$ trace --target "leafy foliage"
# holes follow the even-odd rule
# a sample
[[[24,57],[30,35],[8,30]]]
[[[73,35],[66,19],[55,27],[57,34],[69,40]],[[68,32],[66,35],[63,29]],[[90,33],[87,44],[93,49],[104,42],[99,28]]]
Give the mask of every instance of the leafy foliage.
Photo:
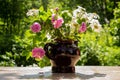
[[[76,8],[78,5],[86,8],[86,10],[90,12],[94,12],[100,15],[101,22],[104,28],[104,31],[99,35],[95,33],[92,33],[88,32],[85,34],[83,34],[81,40],[79,44],[79,47],[81,51],[81,55],[80,60],[77,65],[100,65],[119,66],[120,64],[120,3],[116,3],[120,1],[118,0],[70,0],[22,0],[0,0],[0,66],[27,66],[37,64],[35,65],[41,66],[41,67],[50,65],[49,60],[49,59],[45,57],[45,59],[38,62],[31,58],[31,52],[32,48],[36,45],[40,47],[43,47],[45,43],[43,43],[49,41],[49,40],[45,38],[45,34],[41,35],[41,33],[37,34],[37,36],[41,36],[40,37],[35,40],[37,44],[33,44],[34,39],[33,41],[32,37],[36,35],[33,35],[29,30],[28,31],[30,24],[36,19],[34,18],[29,19],[26,15],[27,10],[33,8],[35,9],[43,6],[43,11],[39,14],[42,14],[37,18],[41,17],[45,22],[48,15],[46,13],[46,17],[43,16],[48,7],[51,8],[58,6],[57,7],[61,8],[61,10],[69,9],[70,11]]]
[[[104,66],[109,65],[111,66],[116,65],[120,65],[119,60],[120,60],[119,55],[120,57],[119,53],[120,55],[120,47],[115,46],[114,43],[115,42],[113,38],[110,34],[110,32],[106,32],[106,30],[104,30],[100,35],[92,33],[87,33],[82,36],[84,36],[79,44],[81,52],[81,59],[78,63],[78,65],[106,65]]]
[[[118,4],[118,8],[117,6],[114,10],[114,17],[115,18],[111,19],[110,24],[111,31],[110,29],[111,33],[116,40],[116,43],[115,44],[119,46],[120,46],[120,1]]]

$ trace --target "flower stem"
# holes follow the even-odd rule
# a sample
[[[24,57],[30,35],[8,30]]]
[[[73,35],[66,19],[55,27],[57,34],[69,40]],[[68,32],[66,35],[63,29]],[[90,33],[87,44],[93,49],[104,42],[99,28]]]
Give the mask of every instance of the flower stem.
[[[37,46],[36,45],[36,42],[35,35],[33,35],[33,47]]]

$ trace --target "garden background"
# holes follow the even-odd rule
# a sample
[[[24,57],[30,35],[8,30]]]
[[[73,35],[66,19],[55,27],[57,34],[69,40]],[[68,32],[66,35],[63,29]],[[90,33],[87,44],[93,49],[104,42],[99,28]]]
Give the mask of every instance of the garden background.
[[[50,60],[45,57],[45,59],[40,61],[39,63],[31,57],[32,43],[31,35],[32,34],[27,31],[29,28],[31,24],[33,19],[29,19],[26,15],[27,11],[30,9],[38,9],[42,7],[43,7],[43,12],[48,10],[46,9],[51,8],[59,7],[62,10],[66,10],[66,9],[70,10],[74,10],[77,6],[81,6],[85,8],[87,12],[92,12],[97,13],[100,17],[100,22],[102,26],[103,30],[100,34],[94,33],[86,33],[79,44],[79,47],[81,51],[80,61],[76,64],[79,65],[93,65],[112,66],[119,66],[120,64],[120,1],[118,0],[70,0],[0,0],[0,66],[29,66],[33,65],[44,66],[48,66],[50,65],[49,61]],[[37,39],[37,41],[42,42],[47,42],[46,38],[43,37],[46,35],[41,35],[39,39]],[[39,45],[44,46],[44,43]]]

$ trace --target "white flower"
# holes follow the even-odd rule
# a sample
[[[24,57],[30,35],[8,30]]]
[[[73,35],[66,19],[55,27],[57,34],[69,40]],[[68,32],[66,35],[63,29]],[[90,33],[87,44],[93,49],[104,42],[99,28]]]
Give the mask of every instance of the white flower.
[[[63,12],[62,10],[62,14],[68,13],[66,14],[70,17],[72,17],[72,16],[68,10],[64,10]]]
[[[88,22],[89,22],[93,19],[99,19],[99,16],[95,13],[88,13],[87,16]]]
[[[90,26],[92,29],[93,30],[96,32],[100,32],[102,29],[101,25],[98,20],[94,19],[92,19],[91,23],[90,21]]]
[[[85,15],[85,10],[86,12],[85,8],[78,6],[78,9],[75,9],[73,12],[73,16],[76,17],[81,17],[84,13]]]
[[[50,10],[54,15],[54,9],[50,9]]]
[[[71,27],[75,27],[74,28],[79,26],[78,22],[77,21],[76,17],[73,17],[71,23]]]
[[[81,17],[81,19],[89,20],[88,19],[87,12],[85,12]]]
[[[86,11],[86,9],[80,6],[78,6],[78,8],[79,10]]]
[[[39,10],[37,9],[32,9],[28,10],[29,11],[25,14],[28,16],[38,15],[39,14]]]
[[[73,11],[73,16],[76,17],[77,17],[78,13],[80,12],[79,9],[77,9]]]
[[[49,41],[51,38],[51,36],[48,32],[46,36]]]

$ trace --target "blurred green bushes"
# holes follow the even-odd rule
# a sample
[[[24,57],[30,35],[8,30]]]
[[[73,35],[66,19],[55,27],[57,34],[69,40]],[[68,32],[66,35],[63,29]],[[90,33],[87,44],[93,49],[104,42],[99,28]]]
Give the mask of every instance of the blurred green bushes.
[[[35,36],[28,30],[32,22],[32,19],[28,19],[26,15],[26,13],[29,9],[34,8],[38,8],[43,5],[45,11],[48,8],[59,7],[62,9],[68,9],[72,10],[73,9],[79,5],[85,7],[86,9],[87,10],[92,12],[95,11],[95,13],[99,14],[101,19],[101,23],[103,26],[103,30],[100,34],[87,32],[86,34],[83,34],[79,46],[81,53],[80,60],[77,65],[92,65],[119,66],[120,64],[120,1],[118,4],[117,0],[109,0],[105,1],[101,0],[91,0],[91,2],[88,1],[90,0],[84,0],[84,2],[81,0],[68,0],[70,1],[64,0],[37,0],[39,1],[33,0],[28,1],[26,0],[0,0],[0,26],[0,66],[27,66],[36,64],[37,65],[47,66],[50,65],[49,60],[50,59],[46,58],[39,63],[29,56],[31,56],[31,51],[33,47],[33,39],[30,37]],[[39,35],[37,36],[41,36],[41,39],[36,39],[38,43],[36,44],[39,46],[43,46],[45,45],[40,43],[43,42],[47,42],[47,39],[45,39],[44,35],[37,34]],[[47,1],[47,3],[44,2]]]

